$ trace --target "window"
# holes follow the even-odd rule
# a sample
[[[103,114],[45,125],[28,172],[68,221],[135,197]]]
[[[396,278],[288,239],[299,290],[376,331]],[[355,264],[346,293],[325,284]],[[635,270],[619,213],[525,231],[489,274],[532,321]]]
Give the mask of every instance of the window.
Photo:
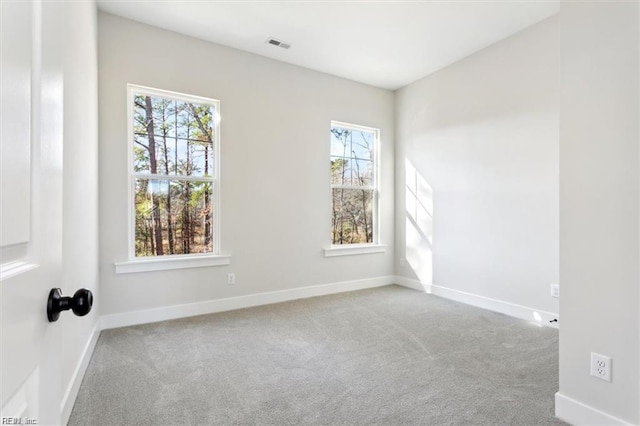
[[[217,254],[219,250],[218,214],[219,174],[219,128],[218,124],[219,102],[215,100],[129,85],[130,158],[131,216],[131,258],[205,254]]]
[[[377,171],[377,154],[379,134],[379,130],[366,127],[337,122],[332,122],[330,139],[331,147],[332,222],[331,237],[333,246],[338,246],[360,244],[378,244],[377,208],[378,204]]]

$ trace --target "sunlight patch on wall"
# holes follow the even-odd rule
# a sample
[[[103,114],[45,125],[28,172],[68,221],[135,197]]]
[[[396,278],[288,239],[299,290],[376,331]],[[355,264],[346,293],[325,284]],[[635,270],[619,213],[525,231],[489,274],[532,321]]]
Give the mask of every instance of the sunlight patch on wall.
[[[433,189],[407,158],[405,162],[405,201],[406,205],[405,236],[405,259],[421,283],[432,284],[433,266],[432,252],[433,232],[433,211],[434,207],[433,196]]]

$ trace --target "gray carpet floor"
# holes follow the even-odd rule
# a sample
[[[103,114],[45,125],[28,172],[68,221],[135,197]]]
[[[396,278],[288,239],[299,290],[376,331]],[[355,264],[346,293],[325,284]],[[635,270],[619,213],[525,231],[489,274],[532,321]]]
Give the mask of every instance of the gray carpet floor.
[[[228,312],[105,331],[100,336],[68,424],[73,425],[136,425],[259,424],[282,425],[306,424],[457,425],[545,425],[564,424],[553,417],[553,400],[558,381],[558,332],[552,328],[535,326],[527,322],[397,286],[386,287],[320,297]]]

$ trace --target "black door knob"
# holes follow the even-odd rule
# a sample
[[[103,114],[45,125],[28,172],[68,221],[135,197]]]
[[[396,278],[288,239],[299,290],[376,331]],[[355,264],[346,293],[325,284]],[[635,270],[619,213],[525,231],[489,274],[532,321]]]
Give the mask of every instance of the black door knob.
[[[54,288],[50,290],[47,306],[47,315],[49,322],[54,322],[58,320],[60,312],[71,309],[76,316],[83,316],[87,314],[91,311],[93,300],[93,296],[91,291],[87,289],[80,289],[76,291],[73,297],[63,297],[60,289]]]

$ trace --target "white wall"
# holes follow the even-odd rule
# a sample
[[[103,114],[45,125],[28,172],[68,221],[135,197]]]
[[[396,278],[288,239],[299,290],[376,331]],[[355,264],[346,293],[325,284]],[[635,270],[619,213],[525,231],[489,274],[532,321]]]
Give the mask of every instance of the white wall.
[[[498,300],[485,306],[513,308],[512,304],[523,306],[531,319],[534,311],[558,313],[558,300],[550,298],[550,283],[558,281],[558,118],[558,19],[551,18],[397,91],[396,100],[396,219],[396,235],[398,270],[401,275],[446,288],[448,295],[470,293],[481,298],[463,298],[470,301]],[[433,201],[433,221],[419,208],[417,221],[411,215],[415,199],[405,187],[414,167],[422,184],[417,197],[428,205]]]
[[[98,112],[97,85],[97,13],[95,1],[64,3],[65,19],[64,99],[63,241],[62,288],[63,295],[71,297],[78,288],[89,288],[98,301],[100,297],[98,287]],[[62,356],[61,363],[62,395],[73,404],[79,383],[74,375],[82,362],[87,360],[83,356],[99,318],[99,310],[96,302],[90,314],[81,318],[69,313],[61,315],[57,325],[63,329],[61,346]],[[63,409],[71,410],[69,405]],[[82,371],[78,377],[81,381]]]
[[[108,14],[99,13],[100,188],[100,251],[101,313],[112,314],[329,283],[394,275],[393,205],[394,197],[393,154],[393,93],[155,28]],[[137,84],[221,100],[221,205],[222,253],[233,255],[230,266],[115,275],[114,262],[127,260],[127,144],[126,83]],[[329,128],[331,119],[381,128],[381,242],[389,244],[387,253],[325,258],[322,252],[330,243]],[[227,286],[225,275],[230,272],[236,273],[236,286]]]
[[[639,220],[640,214],[639,127],[639,14],[637,2],[606,2],[594,3],[568,2],[562,5],[561,18],[560,224],[560,265],[562,286],[560,344],[560,389],[555,413],[572,423],[611,424],[615,418],[636,424],[640,422],[639,370],[640,366],[639,323]],[[591,351],[612,357],[613,382],[609,383],[590,377],[589,368]]]

